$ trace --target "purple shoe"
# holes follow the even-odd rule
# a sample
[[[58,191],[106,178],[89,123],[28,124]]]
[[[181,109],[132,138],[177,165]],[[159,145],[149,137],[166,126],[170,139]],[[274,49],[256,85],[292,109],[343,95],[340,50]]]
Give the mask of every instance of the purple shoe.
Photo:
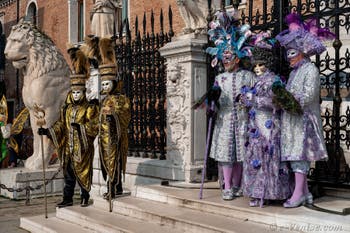
[[[283,205],[286,208],[293,208],[298,207],[305,204],[306,198],[306,196],[301,196],[300,198],[293,202],[291,202],[289,198]]]
[[[260,202],[259,199],[251,199],[249,202],[249,206],[252,207],[256,207],[260,206]]]
[[[313,203],[313,196],[311,192],[309,192],[309,193],[305,195],[306,200],[306,204],[312,205]]]

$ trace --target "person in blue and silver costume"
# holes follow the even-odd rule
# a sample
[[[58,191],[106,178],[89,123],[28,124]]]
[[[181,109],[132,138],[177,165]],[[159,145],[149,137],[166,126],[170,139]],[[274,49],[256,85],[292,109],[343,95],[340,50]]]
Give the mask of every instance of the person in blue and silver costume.
[[[242,107],[239,102],[236,100],[242,86],[251,86],[254,82],[255,74],[240,67],[241,60],[249,56],[250,50],[244,45],[251,33],[248,25],[237,26],[237,21],[232,13],[226,12],[217,12],[215,20],[210,23],[210,29],[208,32],[210,40],[215,43],[215,47],[208,47],[207,52],[212,55],[215,56],[211,63],[214,68],[220,60],[224,66],[225,72],[215,77],[214,88],[221,88],[221,94],[218,101],[220,107],[217,113],[216,124],[214,129],[212,142],[211,146],[210,157],[218,161],[219,172],[223,174],[223,179],[224,183],[222,193],[223,200],[231,200],[236,196],[241,196],[240,186],[242,173],[242,166],[243,154],[245,150],[247,120],[248,118],[246,108]]]

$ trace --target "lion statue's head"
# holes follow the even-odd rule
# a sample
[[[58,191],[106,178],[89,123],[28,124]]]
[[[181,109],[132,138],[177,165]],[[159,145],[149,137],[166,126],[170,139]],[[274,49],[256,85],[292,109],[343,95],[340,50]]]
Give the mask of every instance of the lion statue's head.
[[[42,32],[33,24],[30,21],[20,20],[19,23],[13,26],[10,34],[7,39],[7,43],[4,52],[7,59],[12,61],[14,67],[18,69],[24,69],[25,73],[37,76],[37,77],[58,69],[62,69],[65,71],[69,69],[67,64],[62,54],[58,50],[51,39],[47,35]]]

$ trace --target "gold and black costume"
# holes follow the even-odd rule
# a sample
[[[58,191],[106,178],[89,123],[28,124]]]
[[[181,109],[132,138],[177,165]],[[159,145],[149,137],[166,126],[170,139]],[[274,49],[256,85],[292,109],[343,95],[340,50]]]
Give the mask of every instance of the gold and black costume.
[[[74,71],[70,76],[71,84],[71,90],[68,94],[65,102],[60,111],[60,118],[45,132],[53,142],[56,148],[60,160],[63,164],[65,185],[63,192],[63,201],[56,206],[61,207],[65,207],[73,204],[74,187],[77,181],[81,189],[81,206],[88,206],[89,194],[91,187],[93,171],[94,141],[98,133],[98,123],[99,109],[97,101],[92,101],[88,102],[85,95],[86,88],[85,88],[87,76],[86,71],[86,66],[87,60],[83,53],[77,48],[72,47],[68,50],[71,58]]]
[[[27,108],[23,108],[25,109],[22,109],[18,116],[15,118],[11,127],[11,135],[9,144],[9,148],[11,148],[17,155],[20,151],[20,147],[14,137],[17,135],[18,135],[23,131],[25,123],[27,120],[29,116],[29,111]]]
[[[113,80],[114,84],[110,93],[101,93],[106,95],[101,106],[100,119],[100,136],[99,141],[100,155],[102,167],[102,171],[105,181],[107,177],[112,181],[112,196],[122,193],[121,175],[123,171],[125,176],[128,148],[128,136],[127,131],[131,115],[130,112],[130,102],[128,97],[121,93],[121,81],[118,83],[114,80],[115,76],[105,73],[103,69],[100,66],[101,80]],[[107,108],[108,113],[105,112]]]
[[[118,171],[118,162],[120,158],[122,162],[122,170],[125,171],[126,163],[127,159],[128,145],[128,139],[127,130],[130,119],[130,104],[129,100],[126,96],[121,94],[113,95],[108,94],[103,101],[102,106],[111,106],[113,110],[112,111],[113,120],[109,123],[106,119],[106,115],[101,113],[101,121],[100,152],[102,163],[104,168],[107,172],[109,177],[113,180],[115,179],[115,175],[120,176],[120,171]]]
[[[94,104],[89,104],[84,95],[76,104],[73,99],[71,93],[69,93],[64,106],[61,108],[59,120],[51,127],[49,129],[52,140],[58,151],[59,158],[63,163],[64,170],[66,170],[69,160],[71,161],[73,170],[77,178],[78,183],[86,190],[90,192],[92,179],[92,166],[94,151],[93,140],[97,136],[98,128],[97,122],[98,116],[98,106]],[[71,126],[71,123],[75,123],[79,124],[79,128],[75,128]]]

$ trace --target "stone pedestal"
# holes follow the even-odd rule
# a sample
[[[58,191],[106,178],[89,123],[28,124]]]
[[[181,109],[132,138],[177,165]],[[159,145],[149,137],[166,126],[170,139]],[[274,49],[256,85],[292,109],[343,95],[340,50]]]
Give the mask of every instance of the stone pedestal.
[[[35,188],[39,185],[43,184],[43,175],[42,170],[35,171],[20,167],[21,168],[3,169],[0,170],[0,183],[4,185],[8,188],[18,189],[19,188],[24,188],[28,186]],[[46,189],[47,195],[62,195],[63,191],[64,183],[62,170],[52,181],[47,184]],[[7,197],[11,199],[26,199],[26,191],[24,190],[21,192],[11,192],[6,189],[0,189],[0,195]],[[46,169],[45,175],[47,180],[49,180],[58,172],[58,166],[57,166]],[[30,192],[30,198],[35,197],[44,196],[44,188],[42,185],[41,188]]]
[[[183,175],[176,180],[185,180],[185,182],[199,182],[201,178],[201,172],[203,165],[206,144],[206,116],[204,110],[192,110],[191,107],[195,101],[199,99],[207,90],[207,66],[206,55],[204,47],[207,43],[207,35],[186,34],[177,38],[172,42],[165,45],[160,51],[161,55],[165,57],[167,62],[167,160],[174,166],[181,166]]]

